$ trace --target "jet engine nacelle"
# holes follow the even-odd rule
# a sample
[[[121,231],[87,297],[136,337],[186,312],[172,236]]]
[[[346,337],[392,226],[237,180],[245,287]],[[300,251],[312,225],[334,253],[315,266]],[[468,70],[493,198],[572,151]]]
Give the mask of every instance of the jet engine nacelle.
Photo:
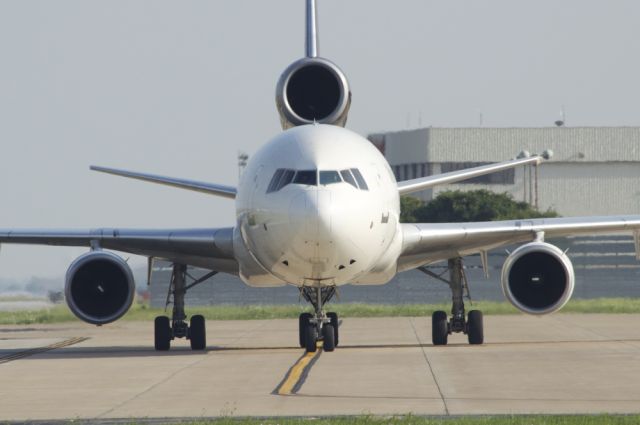
[[[502,271],[502,289],[507,299],[518,309],[529,314],[540,315],[555,312],[565,305],[573,293],[575,281],[574,270],[570,259],[556,246],[542,242],[533,242],[520,247],[510,254],[504,264]]]
[[[351,94],[346,76],[335,64],[326,59],[315,57],[306,57],[291,64],[283,73],[278,82],[276,90],[276,103],[283,129],[307,124],[318,123],[345,126],[351,100]]]
[[[94,324],[100,325],[112,322],[123,316],[131,306],[135,293],[135,284],[131,269],[123,259],[113,253],[102,251],[92,251],[77,258],[70,266],[66,273],[65,294],[67,303],[72,312],[83,321]]]

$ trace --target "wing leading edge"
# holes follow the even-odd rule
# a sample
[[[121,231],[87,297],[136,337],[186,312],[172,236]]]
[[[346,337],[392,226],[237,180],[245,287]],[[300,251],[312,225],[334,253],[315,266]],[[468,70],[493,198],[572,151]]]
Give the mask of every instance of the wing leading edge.
[[[119,176],[170,186],[199,192],[228,198],[235,199],[237,191],[234,187],[197,181],[163,176],[136,172],[111,168],[96,166],[90,166],[91,170]]]
[[[438,223],[432,224],[422,223],[402,224],[403,240],[402,253],[398,262],[398,271],[405,271],[438,261],[474,254],[510,244],[527,242],[535,240],[542,234],[546,237],[559,237],[586,234],[628,232],[633,232],[636,242],[636,255],[640,255],[640,216],[606,216],[602,217],[577,217],[485,222],[457,223]]]
[[[238,265],[233,254],[233,228],[187,229],[154,230],[134,229],[114,229],[76,230],[0,229],[0,243],[51,245],[60,246],[97,247],[125,252],[150,257],[165,259],[174,262],[196,266],[218,271],[234,274],[238,274]]]
[[[549,159],[552,154],[549,150],[541,155],[537,155],[476,167],[451,172],[398,182],[397,185],[400,195],[421,191],[440,185],[453,183],[484,175],[489,174],[524,165],[538,165],[545,159]]]

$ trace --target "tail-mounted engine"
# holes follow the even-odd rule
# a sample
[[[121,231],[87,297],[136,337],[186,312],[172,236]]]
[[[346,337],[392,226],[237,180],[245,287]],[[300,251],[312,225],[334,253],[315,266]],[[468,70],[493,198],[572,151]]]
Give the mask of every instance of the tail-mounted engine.
[[[328,60],[317,57],[306,57],[291,64],[282,74],[277,85],[276,94],[276,103],[280,116],[283,129],[316,122],[341,126],[345,126],[350,105],[351,95],[347,79],[344,73],[333,63]]]
[[[526,313],[540,315],[554,312],[563,307],[570,298],[573,292],[575,280],[573,266],[568,257],[558,248],[553,245],[542,242],[533,242],[520,247],[510,254],[504,264],[502,271],[502,289],[507,299],[517,308]]]
[[[133,276],[130,268],[125,261],[113,253],[102,251],[92,251],[77,258],[70,266],[66,274],[65,293],[68,306],[75,315],[82,320],[89,323],[100,325],[112,322],[123,316],[131,306],[135,293],[135,285]]]

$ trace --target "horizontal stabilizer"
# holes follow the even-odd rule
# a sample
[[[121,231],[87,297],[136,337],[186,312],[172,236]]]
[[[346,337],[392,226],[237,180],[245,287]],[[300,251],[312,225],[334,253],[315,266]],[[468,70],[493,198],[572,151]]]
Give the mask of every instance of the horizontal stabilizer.
[[[228,198],[235,199],[237,191],[234,187],[209,183],[149,174],[96,166],[90,166],[91,170],[144,181],[200,192]]]

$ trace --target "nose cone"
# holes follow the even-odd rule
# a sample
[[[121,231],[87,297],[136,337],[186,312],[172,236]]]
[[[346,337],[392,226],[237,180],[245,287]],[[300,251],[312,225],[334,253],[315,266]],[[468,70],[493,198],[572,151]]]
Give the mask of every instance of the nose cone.
[[[299,260],[314,263],[317,270],[323,269],[328,261],[326,254],[327,248],[333,243],[332,230],[331,195],[328,191],[311,189],[303,191],[294,198],[290,210],[290,216],[291,228],[289,241],[292,254]]]
[[[359,215],[353,211],[341,211],[345,204],[334,200],[339,195],[332,191],[319,188],[305,191],[294,198],[290,210],[290,228],[288,245],[290,258],[288,262],[290,267],[295,267],[307,279],[317,280],[334,279],[341,282],[346,281],[357,271],[359,266],[365,263],[362,252],[352,240],[352,233]]]

